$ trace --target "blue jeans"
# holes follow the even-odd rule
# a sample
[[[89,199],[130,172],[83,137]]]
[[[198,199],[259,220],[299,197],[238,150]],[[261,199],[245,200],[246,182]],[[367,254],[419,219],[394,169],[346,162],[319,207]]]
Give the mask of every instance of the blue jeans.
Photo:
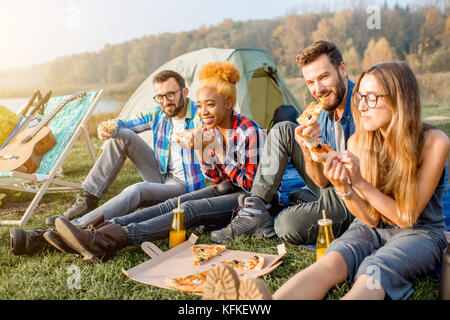
[[[159,203],[166,200],[180,195],[186,193],[186,186],[171,178],[166,178],[163,183],[146,182],[146,181],[131,185],[123,189],[121,193],[109,200],[99,207],[86,214],[81,217],[70,221],[74,224],[80,226],[86,225],[96,217],[103,215],[105,220],[109,220],[116,217],[127,215],[142,207],[148,207]]]
[[[115,137],[109,140],[100,156],[86,178],[82,185],[83,189],[99,198],[102,198],[118,175],[127,157],[131,159],[144,181],[127,187],[118,195],[108,201],[101,206],[79,218],[71,221],[77,225],[84,225],[99,215],[103,215],[105,220],[107,220],[134,212],[138,208],[157,204],[170,198],[175,197],[186,192],[185,182],[176,178],[171,174],[161,174],[159,170],[159,165],[155,153],[145,141],[133,131],[129,129],[121,128]]]
[[[184,219],[186,229],[202,225],[218,226],[223,226],[227,224],[231,221],[233,211],[238,205],[238,197],[242,194],[247,194],[240,189],[231,193],[223,195],[217,195],[213,186],[189,193],[180,196],[181,209],[184,209]],[[173,215],[172,210],[178,207],[178,198],[175,197],[157,205],[120,217],[115,218],[109,221],[125,227],[129,245],[138,245],[146,241],[152,241],[165,238],[169,236],[169,230]]]

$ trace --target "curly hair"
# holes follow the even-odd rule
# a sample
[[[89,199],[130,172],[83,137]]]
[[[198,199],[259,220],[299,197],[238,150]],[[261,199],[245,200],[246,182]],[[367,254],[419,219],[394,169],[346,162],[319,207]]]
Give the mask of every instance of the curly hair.
[[[231,99],[233,107],[235,106],[236,102],[236,83],[240,81],[240,72],[235,65],[231,62],[213,62],[207,64],[203,66],[199,73],[199,80],[200,82],[198,87],[197,92],[201,89],[206,88],[213,88],[217,90],[217,93],[225,96]]]

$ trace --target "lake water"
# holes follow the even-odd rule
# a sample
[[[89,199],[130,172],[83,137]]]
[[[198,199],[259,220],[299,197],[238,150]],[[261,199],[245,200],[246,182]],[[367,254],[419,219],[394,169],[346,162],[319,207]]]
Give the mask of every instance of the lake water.
[[[97,107],[95,109],[94,114],[109,112],[114,112],[120,109],[123,105],[119,104],[117,101],[113,100],[109,100],[101,99],[98,103]],[[15,112],[21,108],[21,106],[25,104],[29,99],[30,98],[14,98],[10,99],[0,99],[0,105],[4,106]]]

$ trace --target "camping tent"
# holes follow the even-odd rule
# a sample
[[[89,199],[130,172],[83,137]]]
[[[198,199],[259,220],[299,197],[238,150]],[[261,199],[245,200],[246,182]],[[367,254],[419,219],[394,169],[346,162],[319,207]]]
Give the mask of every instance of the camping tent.
[[[258,49],[228,49],[206,48],[182,55],[167,62],[156,70],[141,84],[121,110],[119,117],[122,117],[139,113],[154,104],[153,98],[154,94],[152,80],[157,73],[163,70],[168,69],[176,71],[183,76],[189,89],[189,98],[194,99],[198,83],[198,73],[204,64],[217,61],[230,61],[236,64],[241,72],[241,80],[237,85],[237,104],[234,110],[254,120],[263,127],[267,129],[277,107],[284,104],[292,105],[300,111],[301,107],[286,84],[276,66],[266,51]],[[151,132],[140,134],[145,141],[150,142]]]

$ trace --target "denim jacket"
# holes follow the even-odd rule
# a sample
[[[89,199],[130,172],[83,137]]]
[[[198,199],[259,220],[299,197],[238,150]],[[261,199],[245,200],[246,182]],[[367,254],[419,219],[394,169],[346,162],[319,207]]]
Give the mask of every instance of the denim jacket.
[[[323,142],[327,144],[333,148],[333,150],[337,150],[335,135],[335,131],[333,113],[330,113],[330,117],[326,110],[322,110],[322,111],[318,118],[318,122],[320,126],[321,133],[318,139]],[[351,111],[352,92],[354,88],[355,84],[348,80],[348,87],[345,107],[344,112],[340,121],[342,127],[344,132],[345,140],[345,146],[347,150],[347,142],[349,138],[355,131],[355,127],[353,117]]]

